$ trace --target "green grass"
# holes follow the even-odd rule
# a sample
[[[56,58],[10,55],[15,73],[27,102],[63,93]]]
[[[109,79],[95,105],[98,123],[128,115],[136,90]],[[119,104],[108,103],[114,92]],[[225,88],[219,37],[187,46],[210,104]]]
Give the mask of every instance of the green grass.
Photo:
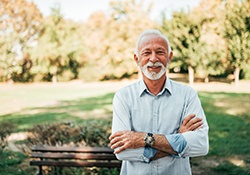
[[[108,89],[103,89],[100,87],[94,87],[86,88],[82,87],[58,86],[45,86],[41,87],[39,86],[25,88],[21,85],[20,89],[17,87],[12,87],[12,91],[7,90],[5,91],[0,91],[0,96],[3,95],[4,97],[0,99],[1,106],[0,107],[0,123],[12,123],[15,127],[17,132],[20,131],[26,130],[37,124],[55,123],[64,121],[71,122],[82,122],[83,119],[96,118],[111,117],[112,109],[112,105],[111,105],[114,92],[112,92]]]
[[[106,87],[72,86],[68,85],[62,86],[36,85],[20,86],[19,85],[0,89],[0,123],[11,123],[15,128],[14,132],[25,131],[31,128],[35,125],[40,124],[55,123],[67,121],[78,123],[84,122],[85,119],[110,119],[112,115],[112,100],[114,93],[114,88],[110,89]],[[249,175],[250,169],[249,167],[250,163],[250,93],[235,93],[213,92],[198,92],[206,114],[210,129],[209,133],[210,143],[210,150],[208,155],[204,157],[194,158],[192,160],[193,165],[204,171],[206,175],[222,175],[226,174],[235,175]]]
[[[27,165],[24,165],[26,167],[24,170],[23,165],[23,164],[26,164],[25,160],[26,161],[28,157],[24,153],[18,152],[6,151],[2,153],[0,153],[0,175],[21,175],[32,174],[32,171],[34,174],[34,167],[27,167]]]
[[[36,124],[42,124],[60,122],[64,121],[71,122],[81,122],[84,120],[82,119],[96,118],[111,117],[112,109],[111,102],[112,104],[113,93],[107,93],[109,94],[101,95],[98,97],[85,98],[81,98],[73,100],[63,101],[58,101],[55,105],[51,105],[42,107],[32,107],[23,109],[13,113],[7,114],[0,116],[0,122],[7,122],[11,123],[16,126],[16,131],[22,131],[31,127]]]
[[[202,159],[206,160],[210,163],[218,165],[210,168],[206,175],[249,175],[250,173],[250,107],[250,94],[244,93],[205,92],[198,92],[204,109],[206,114],[210,129],[209,132],[210,148],[208,156],[199,158],[194,158],[194,162],[198,164]]]
[[[241,155],[245,155],[250,154],[250,145],[249,147],[250,139],[250,108],[247,107],[250,105],[250,94],[224,93],[211,93],[199,92],[200,96],[207,118],[210,128],[209,136],[210,140],[210,155],[218,156]]]

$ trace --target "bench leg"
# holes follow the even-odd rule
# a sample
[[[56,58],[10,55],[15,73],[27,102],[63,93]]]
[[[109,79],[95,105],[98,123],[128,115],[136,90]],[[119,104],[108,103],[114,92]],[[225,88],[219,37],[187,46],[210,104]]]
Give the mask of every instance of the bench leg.
[[[40,164],[39,169],[38,175],[43,175],[42,166]]]

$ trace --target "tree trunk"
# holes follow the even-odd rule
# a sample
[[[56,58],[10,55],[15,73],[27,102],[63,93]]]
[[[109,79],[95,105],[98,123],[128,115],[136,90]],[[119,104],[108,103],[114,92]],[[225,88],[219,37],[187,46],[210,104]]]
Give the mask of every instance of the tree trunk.
[[[235,86],[239,86],[239,82],[240,68],[238,67],[236,67],[234,73],[235,82]]]
[[[55,75],[53,75],[52,80],[53,84],[56,84],[57,82],[57,76]]]
[[[207,83],[209,83],[209,75],[206,73],[204,82]]]
[[[194,69],[190,66],[188,66],[189,82],[190,83],[188,84],[193,85],[194,81]]]

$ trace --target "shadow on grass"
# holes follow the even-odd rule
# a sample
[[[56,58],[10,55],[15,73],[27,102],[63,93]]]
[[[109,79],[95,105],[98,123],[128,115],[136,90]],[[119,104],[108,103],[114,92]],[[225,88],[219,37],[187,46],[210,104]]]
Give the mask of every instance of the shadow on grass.
[[[250,101],[250,94],[229,93],[217,92],[200,92],[199,95],[206,114],[209,126],[210,127],[209,132],[210,148],[208,156],[202,158],[196,158],[192,159],[195,164],[200,164],[203,162],[202,166],[207,163],[211,170],[211,173],[207,172],[208,175],[224,175],[228,174],[233,175],[240,174],[249,175],[250,167],[250,145],[249,147],[250,139],[250,107],[249,109]]]
[[[26,108],[21,111],[1,116],[0,123],[6,123],[10,122],[16,127],[16,131],[22,131],[30,128],[35,125],[39,124],[54,123],[67,121],[70,122],[77,122],[75,123],[83,122],[83,119],[100,118],[111,117],[112,109],[112,103],[113,93],[109,93],[102,96],[89,98],[81,98],[76,100],[66,101],[60,101],[55,105],[46,106],[31,108]]]
[[[209,133],[210,143],[210,155],[224,156],[236,154],[240,154],[245,155],[250,154],[250,145],[249,147],[250,139],[250,108],[245,108],[244,103],[250,105],[250,94],[225,93],[211,93],[203,92],[199,94],[206,114],[210,129]],[[245,109],[239,109],[243,107]]]

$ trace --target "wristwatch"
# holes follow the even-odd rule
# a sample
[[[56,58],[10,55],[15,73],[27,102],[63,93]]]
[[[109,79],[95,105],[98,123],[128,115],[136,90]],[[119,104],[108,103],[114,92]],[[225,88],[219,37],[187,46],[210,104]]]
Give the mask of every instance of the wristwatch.
[[[155,140],[153,134],[151,133],[147,133],[144,138],[144,140],[143,138],[146,147],[152,147],[152,145],[153,145]]]

